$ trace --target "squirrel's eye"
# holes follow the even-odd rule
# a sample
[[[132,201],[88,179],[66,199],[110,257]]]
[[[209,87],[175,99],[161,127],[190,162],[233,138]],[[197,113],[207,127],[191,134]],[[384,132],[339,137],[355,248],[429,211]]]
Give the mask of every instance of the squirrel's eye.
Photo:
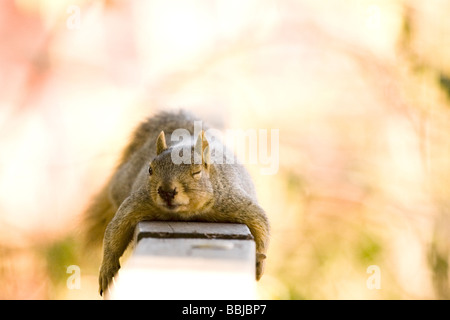
[[[153,170],[151,166],[150,165],[148,169],[149,175],[152,175],[153,174]]]
[[[200,170],[201,171],[193,172],[192,175],[195,179],[200,179],[202,171]]]

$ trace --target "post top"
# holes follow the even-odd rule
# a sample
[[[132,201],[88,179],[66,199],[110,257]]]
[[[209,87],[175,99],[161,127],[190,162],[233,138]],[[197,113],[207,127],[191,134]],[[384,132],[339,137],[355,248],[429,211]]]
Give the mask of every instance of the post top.
[[[246,240],[253,240],[253,237],[248,228],[245,224],[225,223],[193,222],[163,221],[142,221],[137,224],[135,231],[135,238],[136,242],[144,238],[189,238],[212,239],[223,239]]]

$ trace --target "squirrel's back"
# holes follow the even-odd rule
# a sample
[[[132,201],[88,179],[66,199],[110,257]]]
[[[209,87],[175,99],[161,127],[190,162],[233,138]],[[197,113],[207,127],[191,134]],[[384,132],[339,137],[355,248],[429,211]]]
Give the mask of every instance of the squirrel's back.
[[[183,110],[176,112],[172,112],[162,111],[150,117],[136,128],[131,138],[130,142],[124,150],[119,162],[119,166],[128,161],[132,155],[137,152],[145,145],[155,141],[161,131],[169,132],[170,133],[177,129],[182,128],[187,129],[192,135],[194,132],[194,121],[200,120],[190,113]],[[154,151],[152,147],[150,151]]]

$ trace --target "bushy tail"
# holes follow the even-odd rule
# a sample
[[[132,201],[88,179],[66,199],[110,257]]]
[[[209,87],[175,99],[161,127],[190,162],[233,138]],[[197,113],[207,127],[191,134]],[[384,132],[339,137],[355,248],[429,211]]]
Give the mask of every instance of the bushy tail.
[[[89,250],[99,247],[101,247],[105,231],[108,224],[114,216],[116,211],[115,205],[111,201],[109,195],[109,182],[101,190],[101,191],[93,197],[90,204],[84,213],[82,225],[83,229],[84,247]]]

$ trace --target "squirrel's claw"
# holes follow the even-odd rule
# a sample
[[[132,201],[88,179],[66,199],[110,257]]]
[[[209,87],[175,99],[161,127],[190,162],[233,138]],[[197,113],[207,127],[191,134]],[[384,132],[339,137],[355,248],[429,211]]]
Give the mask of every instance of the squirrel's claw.
[[[257,282],[262,276],[264,272],[264,268],[265,264],[266,255],[261,253],[256,253],[256,278]]]
[[[106,291],[111,283],[113,278],[117,272],[120,268],[120,264],[118,262],[116,263],[109,263],[103,262],[101,268],[100,267],[99,282],[99,293],[101,297],[104,291]]]

